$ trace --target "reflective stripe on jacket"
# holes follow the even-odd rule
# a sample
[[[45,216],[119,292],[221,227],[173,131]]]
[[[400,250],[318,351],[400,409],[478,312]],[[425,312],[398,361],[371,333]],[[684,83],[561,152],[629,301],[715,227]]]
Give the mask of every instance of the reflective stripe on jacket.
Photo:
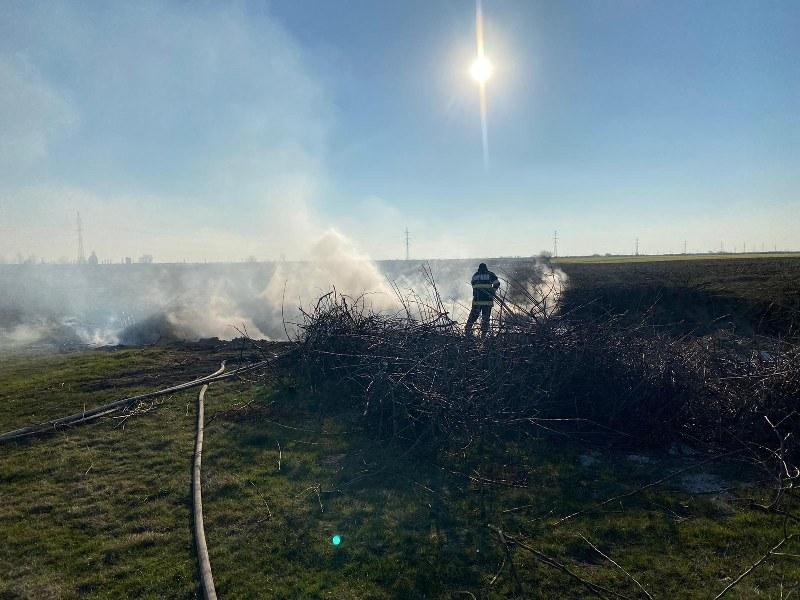
[[[496,275],[492,272],[487,270],[483,272],[478,271],[472,277],[471,283],[473,291],[473,306],[491,306],[495,298],[495,293],[499,285],[499,281]]]

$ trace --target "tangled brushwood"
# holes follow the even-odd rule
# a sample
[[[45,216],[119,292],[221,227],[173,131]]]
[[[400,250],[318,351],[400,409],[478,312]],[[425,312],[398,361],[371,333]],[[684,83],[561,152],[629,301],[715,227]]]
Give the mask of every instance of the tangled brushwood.
[[[558,315],[559,279],[547,270],[527,277],[506,274],[505,296],[498,299],[492,330],[484,341],[464,336],[462,325],[451,318],[428,270],[424,294],[397,295],[403,308],[391,314],[373,311],[367,298],[351,298],[331,291],[304,313],[300,329],[302,376],[315,387],[333,390],[335,401],[358,411],[377,435],[416,440],[423,436],[466,444],[477,436],[502,433],[522,427],[631,446],[669,445],[678,441],[729,448],[742,443],[774,446],[776,432],[793,433],[800,424],[795,410],[800,394],[800,349],[773,341],[767,350],[755,350],[752,342],[725,335],[675,338],[644,321],[634,328],[615,316],[589,320],[574,313]]]

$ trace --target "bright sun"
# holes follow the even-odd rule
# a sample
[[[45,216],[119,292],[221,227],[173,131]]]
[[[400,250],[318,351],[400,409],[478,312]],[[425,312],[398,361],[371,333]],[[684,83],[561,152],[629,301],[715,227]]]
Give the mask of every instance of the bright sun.
[[[471,65],[469,69],[470,76],[478,83],[482,85],[486,83],[491,77],[495,68],[490,61],[484,56],[478,56]]]

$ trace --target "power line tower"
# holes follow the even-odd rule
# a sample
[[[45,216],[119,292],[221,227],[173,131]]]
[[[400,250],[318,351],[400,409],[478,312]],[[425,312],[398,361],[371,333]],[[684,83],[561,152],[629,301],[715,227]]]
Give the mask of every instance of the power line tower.
[[[553,244],[553,256],[554,258],[558,256],[558,240],[559,242],[558,234],[557,230],[554,231]]]
[[[639,239],[638,236],[635,240],[635,256],[639,256]]]
[[[687,253],[687,240],[684,240],[683,243],[683,254],[686,255]]]
[[[408,228],[406,226],[405,231],[405,259],[407,262],[410,258],[410,237]]]
[[[78,264],[86,264],[86,259],[84,249],[82,233],[82,223],[79,211],[77,213],[77,225],[78,247],[78,256],[77,258]]]

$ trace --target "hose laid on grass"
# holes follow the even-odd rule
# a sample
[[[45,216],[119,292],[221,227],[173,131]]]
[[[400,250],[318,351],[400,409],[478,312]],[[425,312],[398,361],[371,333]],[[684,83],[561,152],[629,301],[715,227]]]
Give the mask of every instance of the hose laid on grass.
[[[72,426],[88,422],[126,407],[138,401],[188,389],[212,380],[224,371],[224,360],[221,368],[209,375],[187,382],[156,391],[125,398],[82,412],[45,422],[17,429],[0,435],[0,443],[23,437],[52,431],[62,427]]]
[[[6,442],[25,437],[52,432],[62,427],[67,427],[86,423],[124,408],[136,402],[188,389],[223,379],[230,378],[242,373],[263,367],[290,353],[297,348],[293,348],[281,354],[276,354],[273,358],[260,361],[223,374],[225,362],[223,361],[221,368],[212,374],[190,381],[156,391],[125,398],[85,411],[45,422],[24,427],[0,434],[0,443]]]
[[[197,555],[199,564],[204,600],[217,600],[206,542],[204,530],[201,487],[201,467],[204,430],[204,399],[205,393],[208,388],[208,384],[204,384],[200,391],[198,398],[197,421],[192,483],[193,493],[193,506],[194,528]]]

